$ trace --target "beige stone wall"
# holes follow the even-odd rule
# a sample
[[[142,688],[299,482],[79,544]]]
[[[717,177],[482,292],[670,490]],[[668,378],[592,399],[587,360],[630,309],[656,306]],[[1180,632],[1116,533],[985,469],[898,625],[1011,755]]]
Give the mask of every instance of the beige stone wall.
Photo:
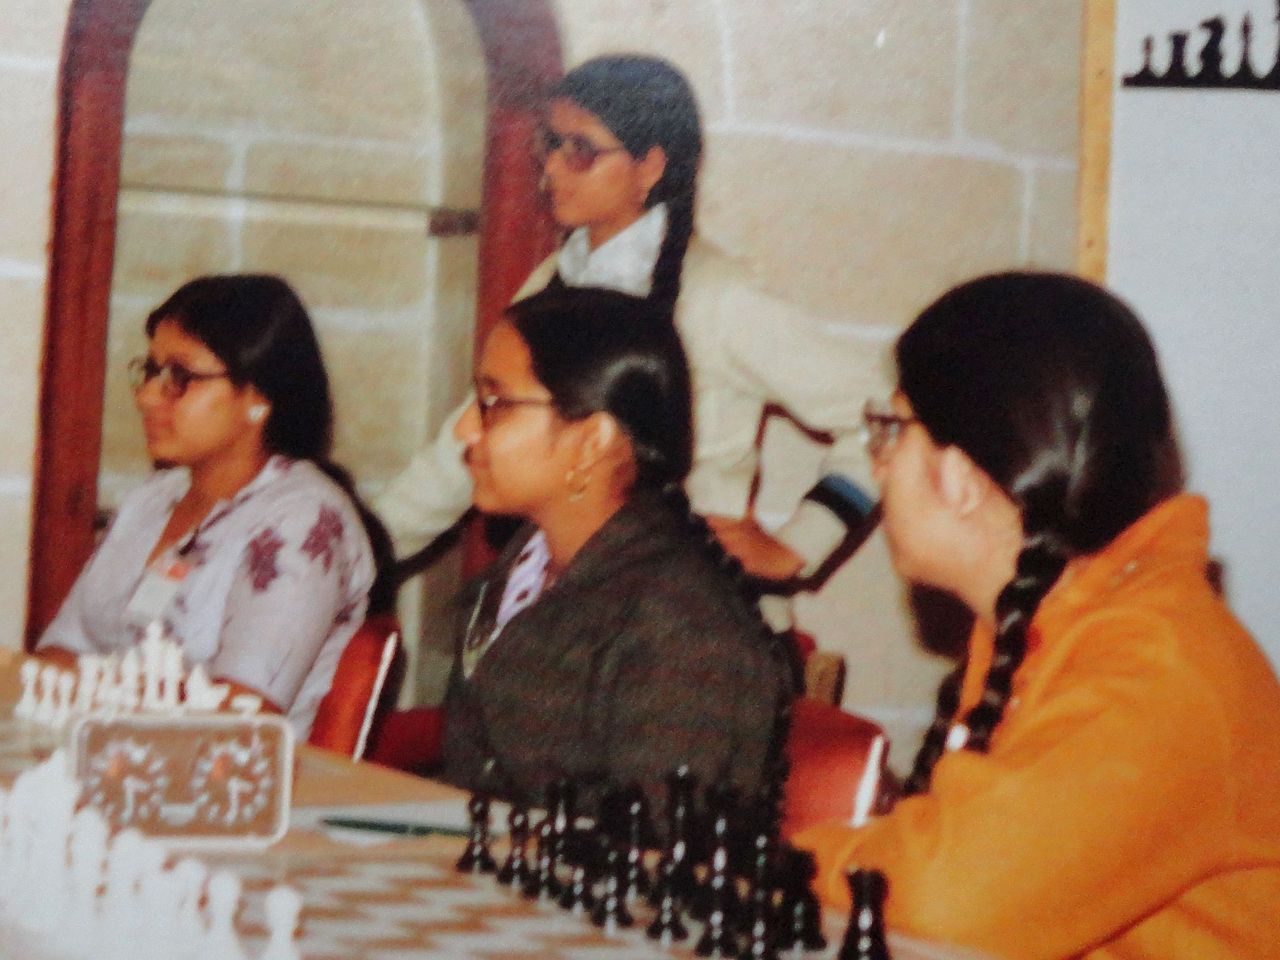
[[[279,272],[297,287],[315,319],[334,387],[337,428],[335,456],[352,469],[367,492],[392,475],[462,394],[469,365],[476,268],[474,238],[433,239],[427,235],[428,214],[436,207],[479,207],[485,86],[479,41],[460,0],[257,0],[213,5],[199,0],[153,0],[131,55],[113,296],[101,487],[103,503],[112,504],[146,472],[147,464],[124,372],[127,359],[145,350],[141,318],[180,283],[200,273],[236,271]]]
[[[33,468],[36,442],[38,382],[41,356],[53,163],[57,72],[68,3],[64,0],[2,0],[0,8],[0,126],[0,288],[0,409],[5,410],[0,422],[0,647],[20,648],[26,613]]]
[[[567,62],[637,45],[671,59],[687,72],[700,95],[709,136],[701,183],[699,223],[704,235],[751,263],[763,288],[805,307],[887,359],[892,339],[920,308],[950,285],[978,272],[1024,265],[1070,270],[1074,244],[1078,82],[1082,5],[1072,0],[798,0],[782,5],[766,0],[687,0],[683,3],[559,0]],[[844,653],[850,671],[844,704],[881,719],[893,735],[895,766],[908,762],[946,662],[921,651],[881,539],[875,537],[821,592],[798,600],[799,622],[824,648]],[[788,423],[772,423],[767,434],[765,479],[757,510],[766,521],[780,521],[814,478],[818,453]],[[885,395],[890,388],[888,371],[878,382],[850,382],[854,395]]]
[[[753,265],[762,286],[811,309],[872,350],[884,351],[915,310],[951,283],[977,271],[1019,264],[1069,268],[1075,219],[1076,97],[1081,5],[1067,0],[800,0],[784,5],[758,0],[558,0],[556,8],[570,65],[596,53],[639,46],[669,56],[689,73],[704,104],[708,133],[700,216],[703,232]],[[456,55],[413,60],[412,49],[432,33],[429,3],[421,23],[392,0],[258,0],[303,22],[284,32],[262,16],[241,32],[217,30],[207,18],[240,4],[190,4],[190,22],[259,65],[230,77],[204,72],[183,95],[171,78],[190,67],[191,42],[154,46],[150,67],[163,89],[145,124],[131,112],[122,230],[139,251],[121,262],[122,290],[114,305],[129,327],[186,274],[207,269],[288,269],[314,308],[338,383],[344,451],[367,434],[370,477],[394,469],[404,438],[420,436],[465,377],[466,332],[423,328],[424,307],[406,292],[423,277],[467,278],[475,267],[454,241],[426,245],[415,219],[426,204],[471,205],[475,195],[442,189],[479,164],[474,152],[424,147],[427,164],[413,150],[432,134],[401,114],[395,124],[344,109],[357,89],[366,104],[402,99],[407,85],[430,105],[432,83],[463,88],[474,80],[451,74]],[[54,112],[54,88],[66,0],[0,0],[0,79],[6,92],[0,113],[0,336],[4,337],[5,432],[0,467],[0,512],[6,557],[0,641],[16,644],[22,619]],[[926,718],[940,664],[912,651],[912,630],[880,544],[873,541],[820,595],[801,604],[802,623],[827,647],[845,652],[854,668],[846,703],[886,720],[905,759],[912,731]],[[259,94],[284,86],[313,106],[307,136],[273,136],[289,122],[278,106],[258,102],[248,132],[173,131],[173,111],[195,103],[214,121],[231,122],[211,90],[229,79]],[[766,520],[783,516],[817,457],[785,424],[770,433],[770,481],[761,497]],[[336,72],[312,55],[302,76],[284,81],[247,55],[255,50],[329,50],[335,23],[341,42],[364,51],[359,67]],[[373,370],[398,395],[362,420],[351,399]],[[449,342],[447,369],[433,368],[432,394],[422,394],[423,343]],[[442,131],[474,118],[455,98],[439,99]],[[371,39],[376,12],[404,27],[384,42]],[[349,248],[365,283],[339,266],[338,247]],[[888,390],[887,379],[849,385],[859,396]],[[136,347],[113,343],[113,370]],[[466,28],[457,20],[438,24],[437,38]],[[132,423],[108,424],[113,437]]]

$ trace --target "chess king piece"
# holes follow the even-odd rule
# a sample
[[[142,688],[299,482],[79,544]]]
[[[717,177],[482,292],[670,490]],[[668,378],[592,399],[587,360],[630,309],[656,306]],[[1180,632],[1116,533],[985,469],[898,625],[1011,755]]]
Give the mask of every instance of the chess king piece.
[[[490,798],[481,794],[473,794],[468,802],[468,812],[470,821],[468,843],[456,866],[460,872],[479,873],[495,873],[497,868],[496,863],[489,850],[490,832]]]
[[[850,920],[837,960],[890,960],[883,924],[883,905],[887,890],[887,882],[883,873],[876,870],[855,869],[849,872],[847,879],[850,887],[852,904]]]

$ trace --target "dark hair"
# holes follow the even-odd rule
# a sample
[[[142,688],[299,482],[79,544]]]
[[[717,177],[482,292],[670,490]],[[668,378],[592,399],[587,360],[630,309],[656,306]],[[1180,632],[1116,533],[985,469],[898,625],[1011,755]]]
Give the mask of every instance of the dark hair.
[[[534,375],[549,391],[558,413],[568,420],[581,420],[597,412],[609,412],[629,438],[635,457],[636,487],[656,489],[682,482],[692,463],[692,420],[690,379],[684,352],[674,326],[669,305],[596,288],[569,288],[557,285],[508,307],[507,315],[530,351]]]
[[[646,207],[666,202],[669,224],[654,271],[651,297],[674,303],[679,291],[682,262],[692,235],[697,176],[703,147],[700,117],[696,99],[686,78],[677,68],[661,58],[636,54],[600,56],[575,67],[551,90],[550,99],[565,98],[593,114],[613,133],[633,157],[642,158],[654,145],[662,149],[666,157],[665,171],[646,199]]]
[[[331,447],[333,414],[329,383],[311,320],[299,297],[285,281],[273,275],[204,275],[185,284],[149,314],[145,332],[151,337],[160,321],[170,320],[210,349],[226,367],[233,384],[254,386],[270,403],[270,412],[262,434],[266,450],[299,459],[325,461]]]
[[[1026,650],[1028,627],[1037,607],[1072,558],[1099,550],[1158,503],[1179,492],[1183,474],[1167,396],[1152,344],[1137,316],[1111,293],[1077,277],[1042,273],[1007,273],[977,278],[950,291],[925,310],[901,336],[896,347],[898,386],[936,444],[958,447],[1001,487],[1020,512],[1024,537],[1014,576],[997,597],[995,652],[981,701],[965,716],[969,749],[984,751],[1003,712],[1013,678]],[[936,715],[907,784],[908,793],[926,790],[957,707],[963,664],[941,687]]]
[[[298,295],[286,281],[273,275],[231,274],[201,276],[183,285],[148,315],[144,328],[150,338],[161,321],[170,321],[209,348],[225,366],[233,384],[254,386],[271,405],[263,430],[263,444],[268,452],[312,461],[346,492],[360,516],[372,546],[378,574],[370,593],[370,614],[394,609],[393,548],[385,529],[359,497],[349,474],[329,459],[333,428],[333,412],[329,382],[312,322]]]

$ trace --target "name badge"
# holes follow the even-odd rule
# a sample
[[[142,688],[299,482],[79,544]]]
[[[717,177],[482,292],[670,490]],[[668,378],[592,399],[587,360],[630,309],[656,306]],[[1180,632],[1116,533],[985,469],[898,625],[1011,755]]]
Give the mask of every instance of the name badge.
[[[144,626],[159,619],[168,608],[182,583],[190,571],[190,565],[180,560],[172,560],[150,566],[126,608],[129,619],[137,625]]]

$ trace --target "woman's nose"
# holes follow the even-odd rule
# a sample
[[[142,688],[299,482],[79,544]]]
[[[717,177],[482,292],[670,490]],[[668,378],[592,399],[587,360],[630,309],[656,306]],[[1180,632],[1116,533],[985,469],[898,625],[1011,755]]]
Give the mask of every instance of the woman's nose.
[[[453,433],[456,439],[468,447],[474,444],[482,434],[482,426],[478,403],[477,399],[473,396],[460,418],[455,423]]]
[[[156,376],[146,381],[134,390],[134,398],[135,406],[140,410],[152,409],[164,402],[165,398],[161,381],[162,377]]]

